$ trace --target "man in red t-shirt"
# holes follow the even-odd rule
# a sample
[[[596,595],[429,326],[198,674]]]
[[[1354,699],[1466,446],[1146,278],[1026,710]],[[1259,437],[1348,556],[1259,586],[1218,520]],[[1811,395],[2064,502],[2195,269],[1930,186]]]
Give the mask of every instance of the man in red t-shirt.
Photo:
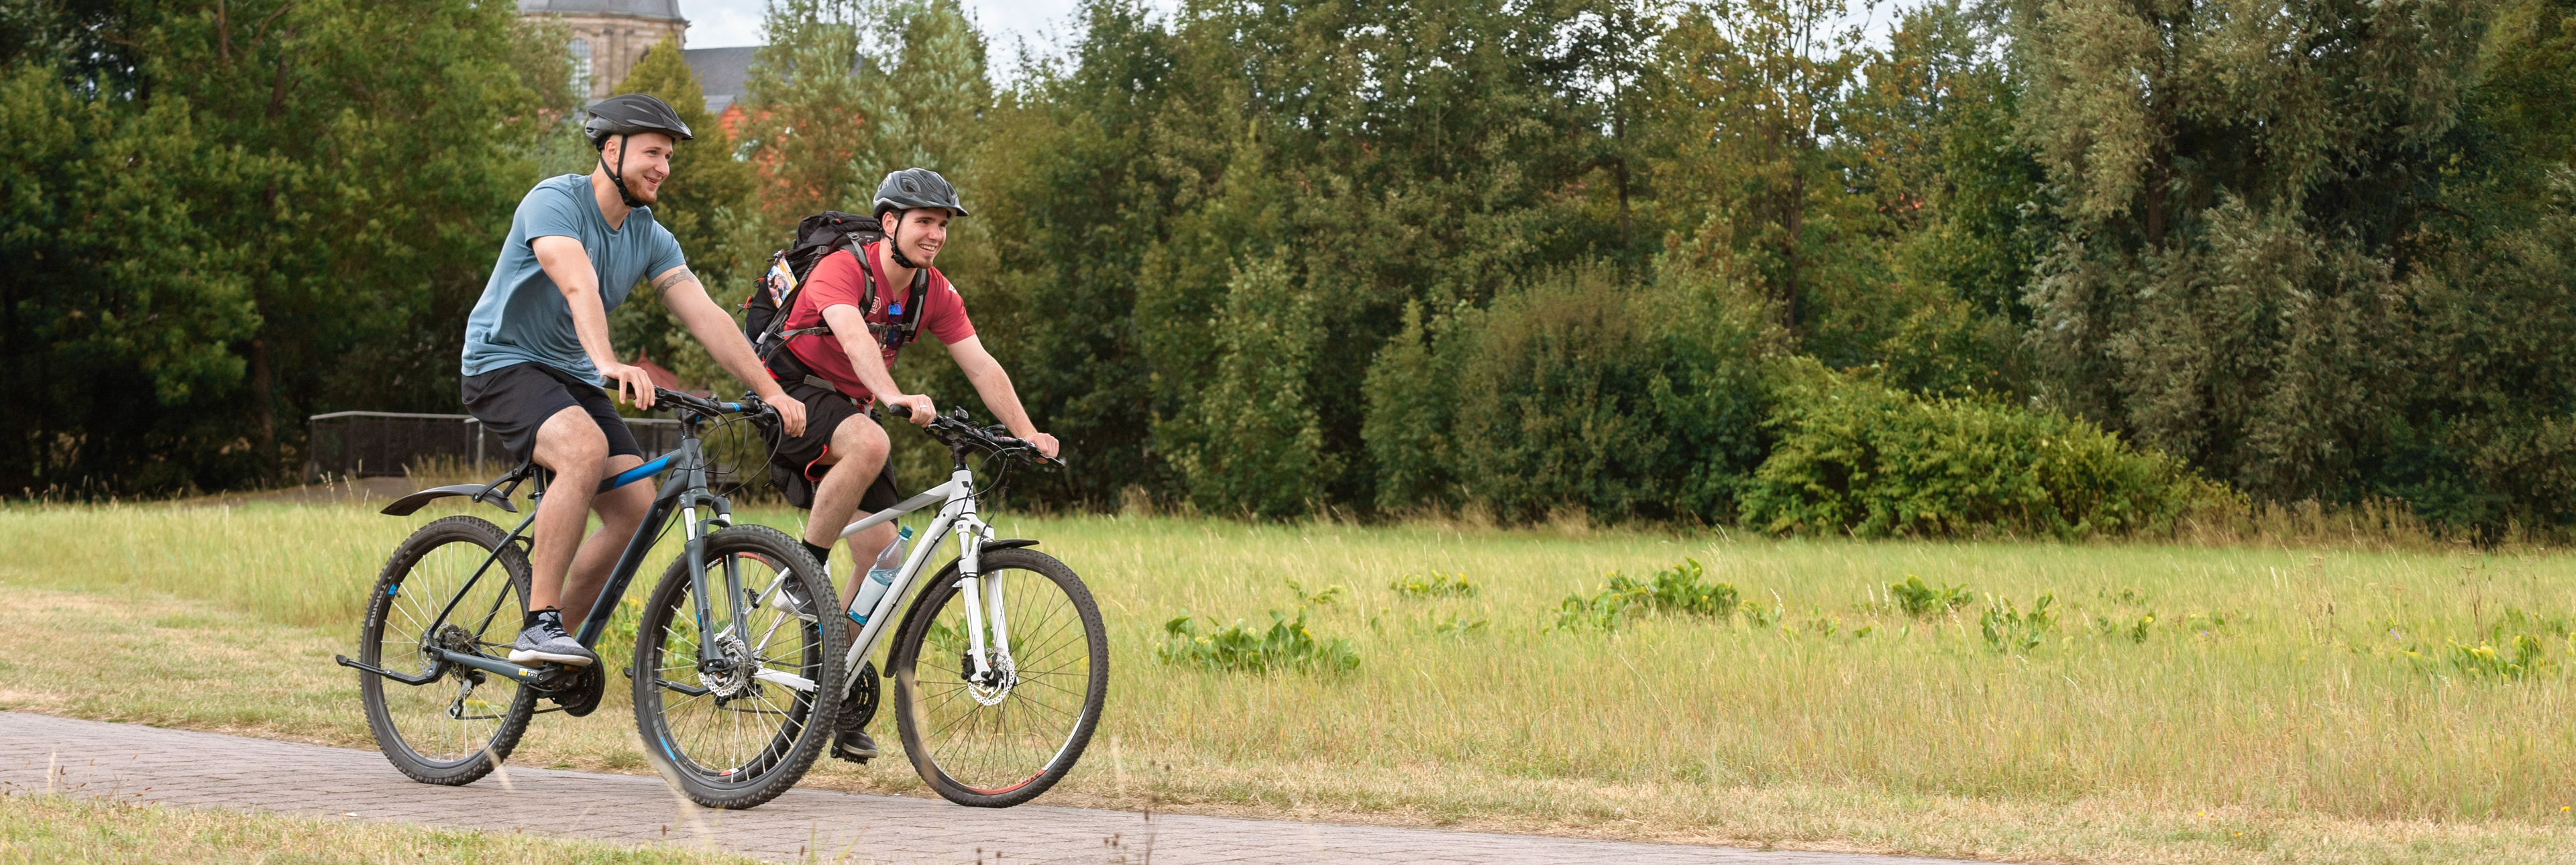
[[[796,335],[785,345],[802,370],[772,368],[786,393],[808,407],[804,433],[783,439],[772,451],[770,471],[792,503],[811,507],[802,542],[823,563],[841,529],[860,515],[897,505],[901,496],[886,462],[889,440],[880,426],[863,412],[873,398],[905,406],[913,423],[926,425],[936,412],[929,396],[904,394],[889,374],[902,343],[899,328],[890,327],[883,342],[869,325],[899,326],[908,303],[922,303],[918,329],[940,339],[985,403],[1013,436],[1029,441],[1050,458],[1059,452],[1055,437],[1035,430],[1005,370],[980,344],[957,291],[931,263],[944,244],[949,220],[967,215],[951,186],[933,170],[910,168],[888,174],[881,184],[874,203],[886,240],[831,254],[813,267],[786,316],[787,332],[827,325],[830,332]],[[874,557],[897,538],[892,521],[849,538],[855,566],[845,598],[854,596]],[[864,762],[878,752],[863,730],[846,729],[835,744],[834,756]],[[915,274],[928,271],[922,298],[911,297]],[[871,279],[875,285],[873,309],[860,309]]]

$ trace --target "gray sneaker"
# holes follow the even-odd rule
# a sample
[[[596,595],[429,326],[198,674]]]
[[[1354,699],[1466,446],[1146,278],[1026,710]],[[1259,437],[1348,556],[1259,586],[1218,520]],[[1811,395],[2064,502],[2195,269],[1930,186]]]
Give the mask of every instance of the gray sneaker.
[[[573,639],[554,621],[541,619],[538,624],[527,628],[520,634],[508,657],[512,663],[525,664],[540,661],[547,661],[573,666],[589,666],[597,661],[597,655]]]

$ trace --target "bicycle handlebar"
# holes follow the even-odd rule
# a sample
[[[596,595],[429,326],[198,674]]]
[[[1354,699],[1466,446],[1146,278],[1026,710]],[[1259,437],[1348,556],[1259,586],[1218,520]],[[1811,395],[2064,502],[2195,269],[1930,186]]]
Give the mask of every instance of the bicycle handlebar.
[[[698,397],[694,395],[658,387],[654,389],[656,402],[669,402],[698,414],[712,417],[725,414],[738,414],[775,417],[774,411],[757,398],[748,396],[741,402],[726,402]]]
[[[1045,456],[1030,442],[973,425],[963,408],[957,408],[953,415],[935,415],[924,429],[926,433],[953,446],[968,446],[994,456],[1004,456],[1061,467],[1067,466],[1062,458]],[[910,409],[905,405],[879,401],[879,405],[897,418],[910,418]]]

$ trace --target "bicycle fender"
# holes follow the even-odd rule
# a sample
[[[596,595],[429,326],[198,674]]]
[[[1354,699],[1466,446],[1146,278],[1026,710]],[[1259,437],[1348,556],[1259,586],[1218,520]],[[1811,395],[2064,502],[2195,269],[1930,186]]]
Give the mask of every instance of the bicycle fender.
[[[517,509],[505,499],[496,498],[486,499],[482,495],[491,489],[489,485],[469,483],[439,487],[417,491],[402,497],[384,507],[379,513],[395,516],[406,516],[412,514],[432,500],[453,496],[469,496],[495,505],[508,512],[516,513]]]
[[[982,544],[978,551],[982,552],[1035,546],[1040,542],[1033,539],[996,539]]]

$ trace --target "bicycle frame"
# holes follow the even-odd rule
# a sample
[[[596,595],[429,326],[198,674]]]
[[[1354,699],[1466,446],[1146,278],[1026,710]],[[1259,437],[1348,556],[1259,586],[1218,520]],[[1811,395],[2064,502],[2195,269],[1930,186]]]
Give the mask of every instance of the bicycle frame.
[[[937,502],[942,506],[922,536],[925,540],[909,553],[850,648],[844,665],[854,683],[863,661],[886,630],[894,610],[918,580],[945,533],[954,533],[959,545],[959,587],[965,595],[970,649],[977,676],[990,676],[993,670],[990,648],[999,647],[1007,654],[1007,618],[1000,574],[982,575],[979,558],[984,545],[992,540],[990,526],[978,518],[973,473],[960,461],[954,467],[949,481],[847,525],[839,534],[845,539],[861,531],[894,521]],[[985,628],[989,623],[992,635],[988,644]]]
[[[683,559],[688,565],[701,645],[715,645],[719,636],[709,599],[709,577],[703,556],[706,534],[732,524],[729,501],[708,491],[707,469],[698,428],[703,418],[686,418],[681,443],[671,451],[600,482],[599,494],[669,471],[644,518],[619,557],[574,638],[585,647],[595,646],[649,551],[659,539],[676,509],[684,531]],[[564,668],[544,669],[526,667],[502,659],[432,647],[445,661],[541,684]],[[497,547],[446,603],[424,632],[435,633],[498,559]],[[739,572],[729,566],[723,575],[728,605],[726,623],[748,621]],[[437,670],[426,676],[406,676],[339,656],[337,662],[411,685],[424,685],[438,678]],[[816,684],[801,677],[764,669],[754,676],[805,692],[815,691]],[[537,517],[535,508],[502,540],[503,547],[525,535]],[[533,496],[541,500],[544,493],[542,482]],[[709,508],[706,519],[700,520],[699,508]]]

